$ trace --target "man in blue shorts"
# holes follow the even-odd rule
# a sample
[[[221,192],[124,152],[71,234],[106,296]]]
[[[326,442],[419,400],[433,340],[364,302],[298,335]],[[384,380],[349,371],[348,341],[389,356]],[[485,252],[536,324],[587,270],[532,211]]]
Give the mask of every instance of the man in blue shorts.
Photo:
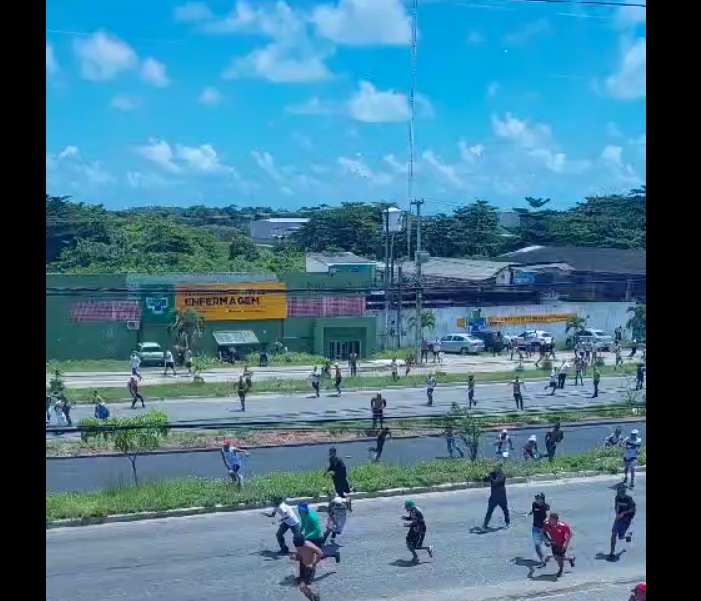
[[[546,503],[544,493],[536,493],[534,502],[532,504],[532,508],[528,515],[533,515],[532,534],[532,538],[536,553],[540,561],[540,567],[545,567],[545,559],[542,548],[545,543],[544,526],[550,506]]]
[[[617,540],[626,540],[629,544],[632,538],[632,534],[629,530],[636,511],[636,504],[632,497],[627,492],[627,486],[622,483],[617,486],[617,493],[615,499],[615,510],[616,516],[612,528],[610,551],[608,559],[612,561],[616,559],[616,548]]]
[[[240,487],[243,485],[242,462],[241,455],[247,456],[250,454],[244,450],[233,446],[232,440],[226,440],[221,451],[222,459],[225,466],[232,481]]]

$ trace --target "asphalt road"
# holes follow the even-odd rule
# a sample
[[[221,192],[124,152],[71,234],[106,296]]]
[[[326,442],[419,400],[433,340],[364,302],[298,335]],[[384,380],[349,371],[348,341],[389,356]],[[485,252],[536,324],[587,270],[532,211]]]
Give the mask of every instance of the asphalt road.
[[[634,522],[634,539],[617,562],[605,561],[613,516],[613,477],[510,486],[509,497],[514,518],[511,530],[498,529],[502,519],[497,513],[491,525],[496,529],[483,535],[470,531],[482,521],[488,493],[485,489],[415,496],[414,500],[425,511],[428,526],[427,543],[435,545],[435,559],[423,555],[420,565],[410,565],[399,516],[403,514],[401,497],[357,501],[342,539],[342,563],[323,562],[318,569],[316,583],[324,600],[395,601],[496,601],[553,598],[569,601],[626,601],[631,587],[646,577],[646,478],[642,474],[634,494],[639,509]],[[127,599],[157,601],[201,601],[205,599],[232,599],[238,601],[301,601],[303,597],[291,582],[297,565],[270,553],[276,551],[274,521],[261,516],[259,512],[232,513],[46,531],[46,601],[113,601]],[[543,491],[553,507],[574,530],[571,549],[578,559],[574,569],[568,567],[560,581],[554,581],[555,566],[551,561],[545,569],[534,569],[530,519],[526,515],[534,492]]]
[[[244,463],[244,476],[249,477],[278,472],[308,471],[325,468],[329,447],[335,446],[349,467],[368,461],[370,445],[367,441],[293,447],[277,447],[254,449]],[[63,492],[97,490],[131,482],[131,467],[124,457],[53,458],[46,460],[46,491]],[[210,478],[226,477],[218,449],[207,452],[175,453],[146,455],[137,459],[137,468],[142,480],[162,480],[194,476]],[[427,460],[448,457],[444,438],[389,439],[381,460],[391,463],[407,465]],[[575,426],[565,429],[565,439],[559,449],[561,453],[574,453],[601,446],[607,434],[613,430],[613,426],[593,425],[589,426]],[[535,428],[515,433],[513,438],[515,449],[511,459],[521,460],[521,448],[530,434],[536,434],[543,451],[546,428]],[[481,452],[484,457],[495,456],[492,436],[484,435]],[[625,423],[624,434],[637,427],[645,443],[645,423]]]
[[[308,394],[248,395],[246,413],[241,412],[238,398],[206,398],[151,401],[146,397],[146,410],[158,409],[166,412],[172,422],[227,422],[249,420],[277,423],[340,419],[367,419],[371,418],[370,399],[376,391],[344,391],[339,398],[335,393],[325,393],[318,399]],[[624,376],[602,378],[599,397],[593,400],[591,379],[585,379],[583,386],[568,385],[551,397],[545,389],[546,380],[530,381],[525,382],[524,403],[526,411],[541,411],[547,409],[579,409],[597,404],[609,404],[627,401],[630,383]],[[389,420],[394,416],[426,416],[445,415],[452,403],[467,404],[466,386],[438,386],[434,394],[434,405],[428,408],[425,388],[392,388],[381,392],[387,401],[386,414]],[[477,384],[475,398],[478,402],[477,412],[514,412],[515,407],[510,388],[506,382]],[[114,416],[134,415],[144,411],[139,405],[136,409],[130,409],[130,403],[108,404]],[[93,405],[76,405],[70,413],[76,424],[81,418],[93,416]]]

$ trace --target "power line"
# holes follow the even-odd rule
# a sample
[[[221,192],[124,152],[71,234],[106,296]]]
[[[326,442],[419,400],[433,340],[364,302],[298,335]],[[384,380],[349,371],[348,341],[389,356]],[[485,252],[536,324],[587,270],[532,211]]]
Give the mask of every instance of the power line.
[[[502,4],[513,3],[529,3],[552,4],[578,5],[589,6],[616,7],[628,7],[646,9],[646,3],[626,2],[618,2],[611,0],[503,0]],[[469,2],[461,2],[459,1],[455,3],[469,5]],[[491,3],[495,3],[494,0],[479,0]]]

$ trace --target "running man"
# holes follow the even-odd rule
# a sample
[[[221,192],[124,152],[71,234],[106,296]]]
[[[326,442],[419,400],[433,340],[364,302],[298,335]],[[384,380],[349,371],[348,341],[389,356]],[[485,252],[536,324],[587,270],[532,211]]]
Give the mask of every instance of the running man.
[[[300,527],[303,535],[306,540],[318,546],[322,545],[323,536],[321,523],[316,513],[309,507],[308,503],[304,502],[298,505],[298,511],[300,518]]]
[[[427,388],[426,389],[428,402],[427,403],[428,407],[433,405],[433,397],[434,391],[436,387],[436,380],[433,374],[429,373],[426,380],[426,384]]]
[[[615,361],[614,370],[616,370],[620,367],[623,368],[623,365],[622,350],[620,342],[616,344],[615,349]]]
[[[379,462],[387,438],[391,436],[391,432],[389,427],[383,427],[379,432],[377,436],[376,442],[376,446],[369,449],[370,459],[375,462]]]
[[[612,527],[610,552],[608,559],[612,561],[616,560],[616,548],[617,540],[625,540],[629,544],[632,539],[632,532],[630,532],[631,523],[636,513],[636,504],[632,497],[626,493],[627,488],[625,484],[620,483],[617,488],[617,492],[614,500],[615,506],[615,519]]]
[[[624,454],[624,478],[623,483],[627,485],[629,476],[630,476],[630,489],[634,488],[635,482],[635,470],[638,464],[638,459],[642,443],[638,429],[633,429],[628,437],[623,440]]]
[[[327,510],[328,515],[325,534],[322,540],[322,546],[325,545],[330,534],[331,542],[335,544],[336,537],[342,534],[347,520],[348,514],[352,512],[351,501],[343,497],[333,496],[330,501]]]
[[[539,567],[545,567],[546,563],[542,548],[546,541],[544,533],[544,526],[550,506],[546,503],[544,493],[540,492],[535,494],[535,499],[532,504],[532,508],[528,515],[533,515],[532,532],[532,538],[536,553],[541,563]]]
[[[552,550],[552,555],[558,566],[557,579],[563,575],[564,561],[568,561],[573,569],[575,562],[575,557],[567,557],[567,550],[573,535],[571,529],[567,523],[560,521],[558,513],[552,512],[544,525],[543,531],[547,541]]]
[[[514,380],[507,384],[512,387],[513,391],[513,397],[515,401],[517,410],[524,410],[522,390],[525,390],[525,384],[521,381],[519,376],[516,376]]]
[[[504,429],[501,433],[498,434],[495,443],[494,443],[496,451],[497,456],[504,459],[508,458],[510,452],[514,450],[513,442],[509,434],[508,435],[508,430]]]
[[[629,601],[646,601],[646,583],[638,583],[631,591],[631,596],[629,597]]]
[[[447,450],[451,459],[454,457],[454,452],[458,451],[457,452],[463,459],[465,456],[464,452],[457,443],[454,431],[454,427],[452,425],[448,425],[443,433],[446,440]]]
[[[241,375],[238,380],[235,386],[236,391],[240,402],[241,411],[245,413],[246,407],[246,395],[249,388],[245,380],[243,375]]]
[[[555,391],[558,387],[558,376],[557,371],[553,368],[550,375],[549,381],[544,390],[550,389],[550,396],[554,396]]]
[[[601,378],[601,374],[598,368],[594,365],[592,378],[594,389],[593,393],[591,398],[597,398],[599,394],[599,387]]]
[[[136,376],[141,382],[142,377],[138,370],[141,364],[141,360],[138,355],[136,351],[134,351],[131,356],[130,361],[131,376]]]
[[[390,365],[391,373],[392,380],[396,382],[398,380],[399,380],[397,359],[393,358]]]
[[[493,513],[495,508],[498,507],[503,511],[506,529],[510,527],[510,515],[506,492],[506,477],[503,471],[501,463],[497,463],[495,468],[483,479],[490,484],[490,495],[486,514],[482,526],[483,530],[487,530]]]
[[[335,388],[339,397],[341,394],[341,386],[343,377],[342,374],[341,369],[338,363],[335,363]]]
[[[575,370],[575,380],[574,385],[579,385],[577,384],[583,385],[583,373],[584,369],[585,361],[580,355],[575,360],[574,364]]]
[[[381,393],[379,391],[371,400],[370,404],[372,412],[372,429],[376,430],[379,424],[380,429],[384,427],[384,410],[387,405],[386,399],[383,398]]]
[[[560,422],[556,421],[553,425],[553,429],[546,433],[545,440],[546,451],[547,457],[550,462],[553,462],[556,453],[557,447],[564,439],[564,432],[562,431]]]
[[[622,446],[624,439],[622,435],[622,426],[616,426],[613,433],[609,434],[606,438],[604,442],[604,446],[609,448]]]
[[[279,554],[289,554],[289,549],[284,538],[285,533],[290,529],[294,537],[301,537],[300,521],[291,506],[284,502],[283,497],[276,497],[272,499],[274,507],[273,511],[269,513],[263,511],[263,515],[271,518],[277,516],[279,517],[279,526],[276,534],[276,538],[280,548]]]
[[[141,401],[142,408],[145,407],[144,397],[140,394],[137,381],[136,376],[131,376],[128,384],[128,388],[130,393],[132,397],[132,401],[131,408],[134,409],[137,401]]]
[[[316,399],[320,397],[320,381],[321,377],[317,366],[314,366],[313,370],[309,377],[311,382],[311,385],[314,391]]]
[[[335,447],[331,447],[329,450],[329,465],[326,472],[331,474],[335,490],[338,496],[344,497],[351,492],[351,488],[347,478],[347,469],[344,462],[337,455],[337,451]]]
[[[635,390],[642,390],[644,386],[645,370],[645,363],[639,362],[636,368],[636,381]]]
[[[164,377],[167,376],[169,369],[175,377],[177,376],[173,354],[169,348],[164,353]]]
[[[424,546],[425,537],[427,529],[423,513],[412,500],[405,500],[404,507],[409,516],[401,516],[405,522],[404,526],[409,528],[406,538],[406,545],[412,555],[412,562],[416,564],[420,561],[416,551],[421,550],[425,550],[432,559],[433,555],[433,546]]]
[[[298,582],[300,592],[310,601],[320,601],[320,595],[312,587],[316,572],[316,567],[318,563],[323,557],[323,552],[315,545],[300,535],[293,536],[293,543],[295,547],[295,552],[291,557],[292,561],[297,561],[299,565]]]
[[[537,445],[537,439],[536,435],[531,435],[526,443],[523,448],[523,457],[524,461],[533,460],[539,459],[540,455]]]
[[[472,408],[472,407],[477,405],[477,401],[475,399],[475,380],[474,375],[470,374],[468,377],[467,387],[468,397],[468,408]]]
[[[226,440],[221,450],[222,460],[233,483],[237,484],[240,489],[243,485],[242,462],[241,457],[242,455],[248,457],[249,453],[244,450],[234,446],[232,440]]]

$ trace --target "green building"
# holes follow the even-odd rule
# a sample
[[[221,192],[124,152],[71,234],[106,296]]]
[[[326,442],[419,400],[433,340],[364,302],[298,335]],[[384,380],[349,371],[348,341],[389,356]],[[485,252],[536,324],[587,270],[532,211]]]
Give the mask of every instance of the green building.
[[[307,352],[341,359],[353,352],[366,357],[374,351],[376,336],[376,318],[366,315],[365,300],[372,277],[358,273],[300,273],[278,276],[266,274],[218,273],[214,274],[115,275],[47,275],[46,319],[47,359],[126,359],[139,342],[156,342],[165,347],[173,346],[174,338],[168,327],[173,323],[176,310],[190,308],[202,314],[207,322],[204,336],[196,341],[195,352],[213,356],[223,349],[259,350],[280,343],[292,351]]]

